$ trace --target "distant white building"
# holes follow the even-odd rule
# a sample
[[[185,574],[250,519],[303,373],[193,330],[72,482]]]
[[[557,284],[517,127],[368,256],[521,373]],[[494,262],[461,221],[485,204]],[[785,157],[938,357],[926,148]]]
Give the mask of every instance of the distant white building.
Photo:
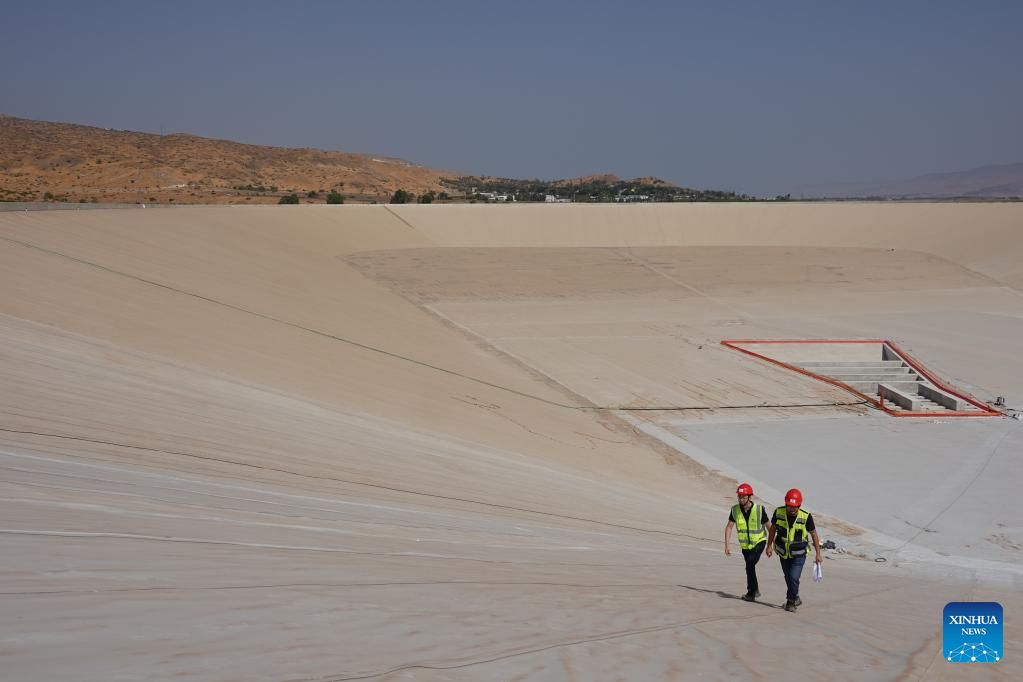
[[[549,194],[545,196],[545,203],[571,203],[571,199],[562,197],[555,195],[549,195]]]
[[[485,198],[489,201],[503,202],[516,201],[514,195],[504,194],[500,194],[493,192],[479,192],[478,196]]]

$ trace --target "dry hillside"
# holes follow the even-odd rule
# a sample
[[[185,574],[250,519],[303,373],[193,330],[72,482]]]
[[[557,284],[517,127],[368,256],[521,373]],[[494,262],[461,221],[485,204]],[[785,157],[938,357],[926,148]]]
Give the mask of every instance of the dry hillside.
[[[384,200],[399,187],[416,194],[432,190],[441,191],[440,178],[461,175],[421,166],[403,160],[334,151],[257,146],[184,134],[160,135],[23,119],[0,115],[0,201],[40,201],[52,198],[57,201],[215,203],[276,203],[281,193],[298,192],[304,202],[325,201],[323,192],[338,188],[348,201]],[[308,191],[320,192],[317,199],[306,198]]]

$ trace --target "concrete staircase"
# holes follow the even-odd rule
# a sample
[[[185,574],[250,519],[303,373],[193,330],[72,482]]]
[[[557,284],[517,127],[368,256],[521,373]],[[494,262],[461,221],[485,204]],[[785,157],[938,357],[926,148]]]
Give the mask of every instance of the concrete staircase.
[[[943,412],[981,412],[982,410],[968,402],[935,386],[887,347],[883,351],[883,358],[876,361],[832,362],[801,362],[791,363],[807,371],[839,381],[868,396],[882,400],[885,407],[895,412],[923,412],[939,414]]]

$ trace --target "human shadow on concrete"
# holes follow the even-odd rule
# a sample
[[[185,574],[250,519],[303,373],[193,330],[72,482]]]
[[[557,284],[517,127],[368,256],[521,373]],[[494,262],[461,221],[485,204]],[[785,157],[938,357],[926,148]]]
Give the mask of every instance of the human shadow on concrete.
[[[741,600],[741,595],[732,594],[719,590],[715,590],[700,588],[682,584],[677,584],[677,586],[689,590],[704,593],[717,595],[721,598],[726,599]],[[758,600],[750,603],[769,608],[783,610],[782,606]]]

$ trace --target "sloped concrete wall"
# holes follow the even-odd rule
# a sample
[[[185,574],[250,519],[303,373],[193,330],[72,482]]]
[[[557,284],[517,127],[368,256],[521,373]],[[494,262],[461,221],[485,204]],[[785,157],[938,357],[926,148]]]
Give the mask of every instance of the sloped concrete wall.
[[[1023,203],[970,203],[805,203],[594,205],[572,204],[548,205],[493,205],[395,206],[390,208],[439,246],[642,246],[673,245],[773,246],[796,245],[911,249],[929,253],[1018,286],[1023,282]]]

